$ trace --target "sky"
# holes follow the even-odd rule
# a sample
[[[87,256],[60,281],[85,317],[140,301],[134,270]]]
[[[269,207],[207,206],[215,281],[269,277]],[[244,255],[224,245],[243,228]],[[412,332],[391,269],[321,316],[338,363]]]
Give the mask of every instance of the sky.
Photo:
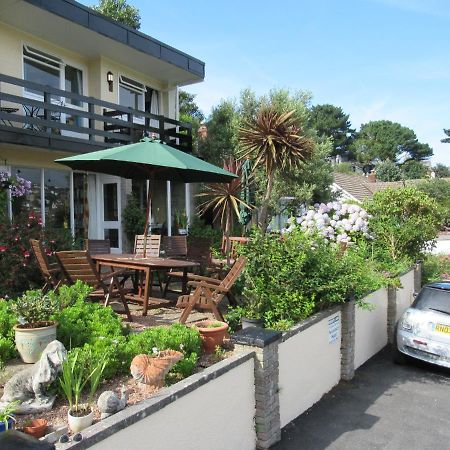
[[[369,121],[385,119],[397,122],[414,130],[420,142],[428,143],[434,150],[433,164],[440,162],[450,166],[450,145],[439,142],[444,137],[443,128],[450,128],[450,0],[254,0],[202,1],[198,0],[161,2],[142,0],[127,0],[141,11],[141,31],[205,62],[206,77],[202,83],[185,87],[186,91],[196,94],[196,102],[206,115],[224,98],[238,98],[242,89],[249,88],[261,95],[273,88],[287,88],[293,91],[306,90],[312,94],[312,104],[329,103],[340,107],[349,115],[353,127],[359,129],[360,125]]]

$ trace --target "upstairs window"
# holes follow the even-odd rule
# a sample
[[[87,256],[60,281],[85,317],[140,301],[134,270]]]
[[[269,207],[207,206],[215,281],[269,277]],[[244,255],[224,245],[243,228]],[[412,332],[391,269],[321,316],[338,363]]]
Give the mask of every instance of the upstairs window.
[[[119,104],[123,106],[138,110],[144,111],[144,100],[146,89],[145,85],[129,78],[124,76],[119,76]]]

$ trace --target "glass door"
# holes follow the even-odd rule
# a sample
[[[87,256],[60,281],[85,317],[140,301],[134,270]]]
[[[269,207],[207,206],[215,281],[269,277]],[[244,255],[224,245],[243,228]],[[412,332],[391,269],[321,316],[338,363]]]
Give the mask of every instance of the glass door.
[[[100,227],[99,234],[100,239],[110,239],[111,253],[120,253],[122,250],[121,225],[121,211],[120,188],[120,178],[115,176],[103,175],[99,175],[97,184],[99,205],[98,212],[99,220],[98,222]]]

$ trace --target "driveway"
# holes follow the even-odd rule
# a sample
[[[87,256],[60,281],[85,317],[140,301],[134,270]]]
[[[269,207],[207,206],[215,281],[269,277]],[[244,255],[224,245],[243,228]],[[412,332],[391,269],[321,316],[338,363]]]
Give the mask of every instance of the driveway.
[[[390,348],[386,348],[357,370],[355,377],[351,382],[342,382],[322,398],[322,400],[294,421],[286,426],[282,433],[282,440],[272,450],[286,450],[290,449],[303,450],[339,449],[354,450],[385,449],[429,450],[450,448],[450,371],[418,362],[412,362],[404,366],[392,364]]]

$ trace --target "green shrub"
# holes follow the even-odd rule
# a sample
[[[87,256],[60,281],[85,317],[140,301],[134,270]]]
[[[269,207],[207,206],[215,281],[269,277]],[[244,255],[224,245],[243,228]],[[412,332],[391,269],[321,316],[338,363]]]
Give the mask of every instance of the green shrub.
[[[86,344],[93,344],[99,339],[108,337],[113,339],[126,334],[127,330],[122,326],[121,319],[114,311],[111,307],[105,307],[99,304],[85,301],[79,299],[70,307],[63,309],[59,315],[58,320],[59,324],[57,330],[58,339],[64,344],[66,348],[80,347]]]
[[[423,252],[431,247],[430,243],[435,239],[444,219],[444,212],[435,201],[419,190],[412,188],[403,188],[399,189],[389,189],[375,193],[374,197],[365,203],[366,210],[372,216],[369,222],[369,229],[375,238],[374,253],[377,258],[385,259],[390,258],[395,261],[404,258],[409,258],[411,262],[418,258]]]
[[[15,347],[14,336],[14,332],[13,328],[17,321],[17,317],[12,311],[10,305],[8,301],[0,300],[0,369],[4,364],[5,362],[17,356],[17,352]]]
[[[135,196],[131,194],[127,198],[127,204],[122,213],[122,219],[124,226],[124,230],[127,237],[130,242],[134,242],[135,235],[142,234],[145,226],[145,218],[146,220],[145,212],[141,208],[138,201]]]
[[[53,298],[57,298],[61,306],[65,308],[72,306],[78,302],[85,301],[93,289],[88,285],[79,280],[78,280],[72,285],[64,285],[60,286],[57,292],[52,291],[47,294]]]
[[[55,296],[44,295],[41,290],[31,290],[25,292],[21,297],[10,301],[10,305],[11,309],[18,318],[21,324],[31,328],[40,326],[54,319],[55,314],[59,311],[60,307],[59,299]]]
[[[424,285],[433,281],[450,280],[450,255],[437,255],[429,254],[424,258],[422,266],[422,284]]]
[[[415,187],[419,190],[435,200],[443,209],[446,215],[444,220],[446,224],[450,224],[450,181],[443,179],[436,178],[421,182]]]
[[[317,311],[328,307],[332,304],[344,302],[353,297],[359,302],[369,292],[377,289],[383,285],[384,278],[374,270],[373,263],[368,259],[365,249],[355,245],[343,252],[341,247],[318,236],[306,235],[299,227],[283,237],[267,235],[255,232],[243,252],[249,259],[244,273],[245,283],[243,294],[246,301],[240,308],[232,309],[227,318],[235,321],[239,314],[255,318],[262,317],[267,328],[285,329],[297,322],[306,318]]]

